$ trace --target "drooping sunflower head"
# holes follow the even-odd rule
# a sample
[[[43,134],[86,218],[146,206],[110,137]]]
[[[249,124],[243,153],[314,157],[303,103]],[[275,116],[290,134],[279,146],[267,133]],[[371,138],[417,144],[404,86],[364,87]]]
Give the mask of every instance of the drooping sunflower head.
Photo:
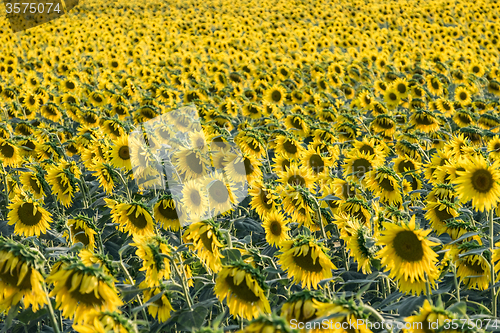
[[[446,200],[440,200],[433,202],[427,202],[426,206],[427,212],[425,216],[431,223],[432,227],[438,235],[448,231],[447,222],[451,219],[453,219],[459,215],[458,210],[459,206],[453,203]]]
[[[106,332],[135,333],[137,333],[137,330],[133,323],[126,317],[118,312],[104,311],[96,311],[95,310],[86,314],[86,321],[79,323],[75,323],[73,327],[77,332],[82,333],[86,333],[91,331]]]
[[[264,215],[273,211],[277,204],[279,196],[277,195],[274,184],[269,182],[264,183],[260,181],[253,184],[252,183],[253,187],[249,191],[249,193],[252,198],[250,202],[251,207],[256,210],[256,211],[262,219]]]
[[[70,238],[73,244],[80,242],[89,250],[93,251],[95,247],[95,242],[96,228],[93,223],[92,219],[84,215],[78,215],[68,220],[67,224],[70,230],[70,234],[65,233],[66,238]]]
[[[267,288],[263,277],[258,270],[249,265],[242,262],[239,262],[223,267],[217,276],[214,292],[219,300],[226,299],[231,315],[238,315],[243,318],[250,319],[257,318],[262,313],[270,313],[271,311],[269,303],[265,295]]]
[[[163,196],[158,200],[153,209],[155,219],[161,223],[163,228],[170,229],[173,231],[178,231],[181,227],[181,223],[184,219],[184,211],[179,201],[174,199],[171,195],[168,194]]]
[[[311,237],[300,236],[294,240],[290,240],[282,243],[281,255],[279,255],[279,262],[283,269],[285,269],[296,284],[301,283],[303,288],[312,288],[317,289],[320,280],[332,277],[332,270],[336,268],[331,261],[324,248]]]
[[[0,236],[0,287],[2,291],[0,295],[0,313],[7,311],[13,306],[18,304],[22,300],[26,309],[31,305],[35,312],[46,303],[46,297],[42,288],[43,278],[40,272],[40,265],[43,261],[38,252],[12,240]]]
[[[112,208],[111,213],[113,222],[118,224],[117,229],[123,232],[126,232],[130,235],[148,236],[154,234],[154,223],[148,208],[143,204],[136,202],[130,203],[118,203]]]
[[[363,311],[362,307],[356,304],[353,299],[333,298],[335,299],[324,302],[314,299],[313,301],[313,305],[316,310],[316,314],[318,318],[326,318],[322,320],[332,331],[347,332],[350,330],[341,328],[346,324],[343,323],[358,323],[362,320],[362,323],[356,325],[356,329],[353,330],[360,333],[371,333],[371,331],[366,324],[367,315]]]
[[[221,264],[221,258],[223,258],[220,252],[222,245],[222,235],[214,221],[210,219],[209,219],[191,224],[187,230],[185,231],[183,236],[186,242],[192,242],[194,249],[197,253],[198,257],[215,273],[219,272],[222,267]]]
[[[171,274],[171,262],[166,256],[171,255],[172,249],[168,243],[167,240],[159,236],[134,236],[134,243],[130,244],[137,247],[136,255],[143,260],[143,266],[140,271],[146,271],[146,278],[145,280],[148,286],[153,286],[163,279],[169,279]]]
[[[289,323],[286,322],[284,318],[278,317],[274,314],[270,316],[261,314],[259,317],[253,320],[243,329],[236,332],[237,333],[267,332],[282,333],[292,333],[292,331],[289,327]]]
[[[51,273],[46,281],[55,285],[49,296],[56,298],[56,307],[62,310],[63,317],[70,318],[74,318],[75,323],[79,323],[88,319],[86,315],[91,311],[95,310],[100,311],[116,311],[123,303],[117,293],[112,278],[104,273],[103,269],[92,266],[85,266],[81,261],[77,261]]]

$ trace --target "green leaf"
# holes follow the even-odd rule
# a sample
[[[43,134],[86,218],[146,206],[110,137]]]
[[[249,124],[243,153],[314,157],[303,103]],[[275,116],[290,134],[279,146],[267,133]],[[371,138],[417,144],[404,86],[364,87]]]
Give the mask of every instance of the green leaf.
[[[447,308],[448,311],[461,315],[464,315],[465,317],[466,313],[467,307],[465,302],[460,302],[456,303]]]
[[[240,260],[241,258],[241,252],[237,249],[225,249],[222,251],[222,255],[225,257],[221,259],[224,264],[227,264],[231,262]]]
[[[185,312],[180,314],[178,323],[180,328],[189,331],[193,331],[193,329],[199,329],[202,325],[209,310],[208,308],[199,306],[195,308],[191,311]]]
[[[465,239],[479,234],[479,232],[468,232],[457,239],[447,244],[448,245],[454,244],[459,242]]]

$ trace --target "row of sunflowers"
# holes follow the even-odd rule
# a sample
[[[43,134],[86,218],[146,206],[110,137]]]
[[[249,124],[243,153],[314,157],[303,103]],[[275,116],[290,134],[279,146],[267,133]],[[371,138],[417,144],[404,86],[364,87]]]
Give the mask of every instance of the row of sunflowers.
[[[282,332],[490,332],[498,329],[498,303],[500,268],[500,131],[499,1],[495,0],[463,1],[305,1],[149,0],[141,2],[86,0],[58,20],[15,34],[10,31],[8,19],[0,18],[0,110],[0,328],[13,332]]]

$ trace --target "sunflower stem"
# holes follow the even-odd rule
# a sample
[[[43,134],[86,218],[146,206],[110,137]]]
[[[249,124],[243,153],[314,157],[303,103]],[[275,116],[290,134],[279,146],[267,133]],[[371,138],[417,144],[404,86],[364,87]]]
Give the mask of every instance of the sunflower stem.
[[[491,285],[491,290],[492,314],[496,319],[497,313],[497,307],[495,287],[494,288],[495,280],[495,273],[493,261],[494,245],[494,209],[491,209],[489,213],[489,238],[491,255],[490,256],[490,263]]]
[[[454,284],[456,289],[456,293],[457,301],[460,302],[461,300],[460,294],[460,290],[459,283],[457,277],[457,272],[455,264],[452,264],[454,277]]]
[[[9,201],[8,186],[6,178],[6,172],[2,162],[2,178],[4,186],[4,190],[5,206],[6,208],[9,204]]]
[[[313,195],[309,193],[311,195],[309,195],[314,201],[316,205],[316,211],[318,215],[319,223],[321,228],[322,236],[325,240],[325,243],[328,239],[322,222],[322,217],[319,203],[316,197]]]
[[[430,285],[429,278],[427,274],[428,273],[425,273],[426,285],[426,294],[428,301],[432,304],[431,294],[430,289]]]
[[[51,300],[48,293],[45,283],[42,283],[42,285],[47,301],[47,306],[49,313],[49,314],[55,333],[60,333],[60,330],[56,319],[54,310],[52,306]]]
[[[183,291],[190,310],[192,311],[194,309],[192,308],[193,304],[192,301],[191,296],[189,293],[189,288],[188,290],[186,279],[185,281],[185,276],[180,273],[179,269],[175,263],[174,261],[173,265],[174,269],[175,269],[176,273],[181,281]],[[178,257],[181,267],[181,268],[184,272],[183,262],[182,264],[182,258]]]
[[[126,189],[127,197],[129,201],[132,201],[132,196],[129,188],[128,187],[126,182],[121,172],[117,172],[118,175],[121,182],[125,188]]]
[[[127,277],[131,284],[133,284],[133,279],[129,272],[126,268],[123,262],[122,253],[122,251],[119,251],[119,255],[120,259],[119,263],[121,268]],[[144,317],[144,319],[148,324],[148,329],[150,328],[149,325],[149,321],[147,320],[147,316],[144,306],[143,308],[143,303],[141,299],[137,293],[136,298],[142,308],[142,312]]]

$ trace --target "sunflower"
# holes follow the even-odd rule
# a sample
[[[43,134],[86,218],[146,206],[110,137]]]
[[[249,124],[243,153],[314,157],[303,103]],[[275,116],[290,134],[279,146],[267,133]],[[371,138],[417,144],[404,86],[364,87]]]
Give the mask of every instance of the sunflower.
[[[427,201],[426,206],[426,211],[425,218],[429,220],[433,229],[434,229],[437,235],[440,235],[448,230],[446,221],[456,218],[459,214],[457,205],[444,199],[445,200],[441,200],[432,202]]]
[[[358,181],[362,180],[365,181],[365,175],[373,169],[377,167],[383,163],[383,158],[379,155],[372,155],[367,152],[363,152],[357,149],[348,153],[344,161],[344,165],[342,166],[344,178],[350,181]]]
[[[381,264],[385,267],[385,271],[390,271],[389,277],[397,279],[400,283],[400,290],[406,293],[412,293],[420,294],[425,288],[425,284],[426,278],[433,287],[438,274],[436,266],[438,255],[432,250],[431,246],[439,245],[425,238],[432,230],[426,230],[416,229],[415,220],[415,215],[413,215],[409,223],[403,223],[400,225],[384,221],[383,226],[385,230],[381,231],[378,244],[384,247],[377,254],[377,258],[381,260]]]
[[[252,184],[252,188],[248,191],[251,198],[250,205],[259,215],[262,219],[267,213],[269,213],[273,211],[277,205],[277,200],[279,196],[276,194],[276,190],[272,183],[264,183],[260,180]]]
[[[170,229],[173,231],[178,231],[181,227],[181,221],[184,220],[184,212],[180,203],[174,199],[173,199],[171,195],[165,195],[160,197],[154,206],[153,210],[154,212],[154,217],[157,221],[161,223],[162,227],[166,229]]]
[[[95,237],[97,233],[91,219],[88,216],[78,215],[68,220],[67,224],[69,228],[70,233],[65,232],[64,235],[67,239],[71,239],[71,243],[74,244],[80,241],[85,247],[91,251],[93,251],[95,247]]]
[[[445,323],[449,322],[452,320],[459,320],[457,319],[453,319],[455,315],[441,307],[431,305],[431,303],[426,299],[423,304],[418,313],[412,316],[405,318],[405,322],[410,323],[405,326],[413,328],[411,330],[407,329],[402,330],[405,333],[429,333],[438,332],[438,328],[444,327]],[[433,329],[432,324],[437,322],[437,327]],[[456,331],[449,331],[450,333]]]
[[[39,200],[45,198],[44,185],[48,185],[43,177],[43,175],[38,172],[25,172],[21,173],[20,180],[21,184],[23,185],[24,189],[32,193],[34,198]]]
[[[365,200],[359,199],[355,197],[348,197],[340,206],[339,211],[349,215],[357,219],[364,225],[368,225],[370,221],[370,218],[372,214],[371,209],[369,205]]]
[[[453,246],[450,254],[454,260],[457,267],[457,277],[459,277],[461,282],[465,284],[467,288],[471,289],[486,290],[490,284],[490,265],[487,259],[481,254],[475,254],[464,256],[459,256],[462,254],[482,247],[483,246],[476,241],[469,242],[463,242],[457,246]]]
[[[332,270],[337,269],[333,264],[325,252],[323,246],[316,242],[313,238],[299,235],[295,239],[282,242],[281,254],[278,257],[278,261],[282,268],[286,270],[289,277],[293,277],[293,283],[297,284],[300,282],[303,288],[318,288],[318,283],[322,280],[332,277]]]
[[[386,104],[388,109],[392,109],[396,108],[399,104],[401,100],[397,90],[391,85],[391,87],[384,92],[384,101]]]
[[[169,279],[171,274],[170,260],[166,257],[171,255],[172,249],[166,240],[159,236],[134,236],[133,238],[134,242],[129,245],[137,247],[136,255],[144,262],[140,271],[145,271],[145,279],[144,283],[149,287],[153,287],[160,281]]]
[[[72,203],[73,198],[78,189],[77,183],[82,173],[74,161],[70,162],[66,162],[62,161],[59,165],[51,166],[47,169],[47,174],[46,181],[51,186],[53,195],[56,195],[57,200],[62,203],[65,207],[69,207]]]
[[[333,159],[325,154],[321,153],[319,147],[315,149],[311,147],[310,149],[304,150],[301,155],[300,159],[305,166],[309,170],[310,170],[312,174],[316,179],[320,177],[328,174],[334,162]]]
[[[400,180],[396,173],[391,169],[387,167],[378,167],[370,172],[369,171],[366,177],[367,179],[367,187],[374,192],[374,196],[380,196],[382,202],[386,202],[390,205],[394,205],[402,202]]]
[[[309,133],[309,126],[306,119],[302,116],[294,112],[297,109],[295,108],[290,111],[294,114],[288,115],[285,119],[285,127],[292,132],[297,133],[298,136],[302,137],[306,137]]]
[[[291,331],[288,327],[289,325],[284,318],[278,317],[274,315],[270,316],[261,315],[256,319],[252,320],[245,328],[236,332],[237,333],[254,333],[258,332],[275,333],[292,333],[292,329]]]
[[[94,311],[96,310],[90,312],[85,315],[85,320],[80,323],[74,323],[72,328],[79,333],[84,333],[97,332],[101,333],[108,332],[133,333],[137,333],[136,327],[134,325],[130,320],[123,315],[117,312],[103,311]]]
[[[17,167],[22,160],[22,157],[18,147],[9,140],[7,139],[0,139],[0,159],[4,166]]]
[[[209,163],[206,157],[206,152],[198,149],[182,149],[175,153],[172,159],[174,164],[182,175],[182,177],[187,180],[195,179],[203,176],[207,174],[208,170]]]
[[[262,313],[271,313],[270,306],[265,294],[267,287],[263,278],[260,274],[258,270],[247,264],[239,262],[223,268],[217,275],[214,291],[215,294],[220,301],[226,299],[230,313],[234,316],[238,315],[243,318],[248,319],[256,318]]]
[[[47,303],[47,298],[43,288],[44,280],[38,266],[41,259],[39,255],[40,252],[25,246],[12,240],[0,236],[0,313],[8,311],[11,307],[16,305],[22,300],[25,309],[31,305],[32,312],[36,312]]]
[[[487,146],[488,148],[488,152],[489,152],[488,156],[492,161],[500,160],[500,137],[496,136],[489,141]]]
[[[114,166],[118,168],[125,168],[126,172],[132,170],[132,166],[130,158],[130,149],[127,136],[122,136],[116,140],[112,141],[113,146],[110,151],[110,163]]]
[[[19,235],[26,237],[35,236],[33,235],[40,236],[40,234],[44,234],[49,229],[52,222],[51,214],[38,202],[28,198],[24,199],[18,197],[13,199],[11,204],[8,206],[9,210],[8,217],[8,224],[15,226],[14,232]]]
[[[425,133],[435,132],[441,127],[438,120],[433,113],[426,111],[422,109],[417,109],[410,117],[410,123],[415,126],[415,128]]]
[[[298,322],[305,323],[312,321],[318,318],[317,314],[317,310],[314,306],[313,300],[319,303],[327,302],[323,295],[317,292],[312,292],[308,290],[304,290],[296,293],[293,293],[287,301],[283,305],[281,309],[281,315],[286,319],[289,325],[294,319]],[[323,330],[315,329],[309,332],[312,333],[319,333]]]
[[[302,152],[304,148],[303,148],[298,140],[291,136],[284,136],[280,135],[276,140],[275,147],[276,152],[281,155],[289,159],[298,159]]]
[[[363,308],[355,303],[354,300],[347,300],[343,298],[336,298],[327,302],[323,302],[315,299],[313,301],[313,306],[316,310],[316,316],[319,318],[326,318],[321,321],[321,323],[327,325],[327,330],[322,330],[324,331],[334,333],[347,333],[351,332],[360,333],[372,333],[367,324],[367,315],[363,313]]]
[[[213,220],[209,219],[203,221],[197,222],[190,225],[184,232],[183,239],[188,243],[194,243],[191,247],[197,254],[201,261],[211,269],[215,273],[219,272],[222,268],[221,263],[221,258],[223,258],[220,252],[222,248],[222,236]]]
[[[242,183],[247,182],[251,184],[262,177],[262,172],[260,168],[262,163],[251,155],[244,153],[240,155],[229,153],[225,154],[224,161],[225,166],[224,169],[224,173],[228,176],[229,180],[235,183]]]
[[[484,157],[480,156],[472,156],[462,164],[465,171],[456,171],[458,176],[453,182],[457,187],[457,194],[461,202],[466,202],[472,199],[472,206],[481,212],[490,210],[497,205],[500,200],[500,161],[495,161],[489,165]]]
[[[117,203],[112,207],[111,214],[113,223],[117,223],[116,228],[122,232],[126,232],[130,235],[147,236],[151,236],[154,232],[154,225],[152,217],[147,208],[143,204],[135,202],[130,203]],[[108,205],[112,201],[107,200]]]
[[[168,296],[166,287],[162,284],[152,287],[148,286],[145,280],[139,286],[139,288],[147,288],[144,291],[144,302],[150,304],[148,307],[148,313],[154,318],[158,318],[158,322],[162,323],[166,321],[171,317],[171,313],[173,309]],[[160,298],[153,302],[147,302],[152,298],[160,294],[162,294]]]
[[[286,94],[286,90],[283,87],[276,85],[273,86],[265,91],[263,97],[264,101],[273,105],[282,106],[284,102]]]
[[[431,93],[436,96],[441,96],[443,93],[444,89],[443,84],[439,78],[440,77],[428,75],[427,80],[427,87],[430,93]]]
[[[209,205],[211,210],[215,216],[221,214],[225,214],[231,210],[233,205],[237,203],[237,198],[235,192],[238,188],[235,183],[231,182],[224,178],[223,174],[219,172],[215,172],[208,176],[204,178],[204,183],[209,201]]]
[[[396,126],[397,126],[396,122],[393,117],[383,114],[375,117],[375,118],[370,124],[370,128],[375,132],[386,137],[391,137],[396,131]]]
[[[368,242],[371,238],[369,228],[361,224],[356,220],[348,219],[342,229],[346,228],[344,235],[340,237],[345,241],[346,247],[349,251],[349,255],[358,263],[358,271],[362,271],[365,274],[371,274],[372,270],[371,269],[370,262],[374,259],[375,253],[375,247],[368,247]]]
[[[116,272],[112,264],[112,261],[107,257],[109,256],[99,253],[94,253],[93,251],[86,249],[82,249],[78,254],[82,263],[87,267],[94,266],[94,265],[103,269],[104,273],[113,277]],[[116,282],[116,279],[113,281]]]
[[[266,241],[270,244],[279,246],[281,243],[289,238],[288,233],[289,229],[286,225],[287,221],[286,217],[282,213],[277,210],[272,210],[272,211],[265,213],[263,219],[263,226],[265,230],[266,236]]]
[[[286,188],[290,186],[299,186],[303,188],[307,188],[311,190],[313,185],[314,179],[309,169],[305,169],[304,167],[299,167],[295,164],[291,164],[291,165],[286,171],[282,171],[278,173],[279,181],[282,185],[279,186],[282,188]]]
[[[189,214],[189,219],[192,221],[197,221],[206,217],[206,214],[209,209],[209,202],[207,192],[201,183],[195,180],[191,180],[183,183],[182,194],[182,198],[181,202],[183,206],[182,209],[185,212]]]
[[[116,311],[123,303],[118,295],[113,282],[113,278],[105,274],[102,268],[88,267],[79,261],[66,265],[58,270],[53,270],[46,281],[55,285],[49,296],[55,297],[57,309],[61,309],[64,317],[69,319],[73,318],[75,323],[79,323],[85,321],[87,314],[93,310],[104,311]]]
[[[94,174],[97,178],[99,182],[99,187],[103,187],[105,194],[111,194],[115,185],[115,181],[117,178],[116,172],[113,167],[109,164],[100,162],[102,163],[96,163],[93,168]]]
[[[464,86],[461,85],[456,88],[454,94],[456,102],[457,100],[461,105],[465,106],[470,105],[472,101],[471,94],[468,89]]]

